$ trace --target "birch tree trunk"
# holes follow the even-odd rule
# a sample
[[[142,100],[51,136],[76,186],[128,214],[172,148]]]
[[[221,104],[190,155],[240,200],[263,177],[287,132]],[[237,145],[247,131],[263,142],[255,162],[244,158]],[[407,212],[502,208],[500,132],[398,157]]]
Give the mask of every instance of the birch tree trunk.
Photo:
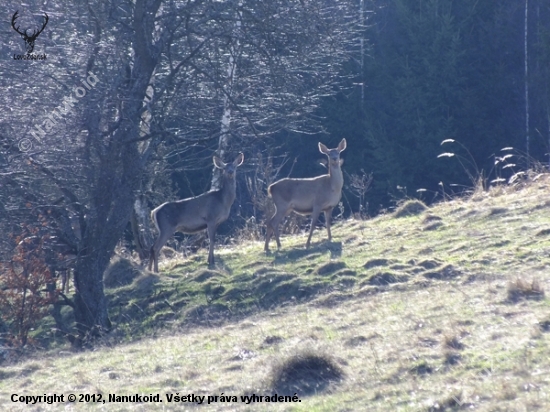
[[[528,0],[525,0],[525,7],[524,30],[524,78],[525,100],[525,128],[526,148],[527,160],[530,164],[529,158],[530,154],[530,147],[529,124],[529,93],[528,70]]]
[[[221,120],[220,136],[219,139],[217,153],[222,160],[226,160],[225,155],[229,146],[230,137],[231,115],[232,114],[230,97],[232,93],[237,67],[236,60],[236,56],[239,51],[240,45],[239,38],[241,26],[241,11],[239,10],[237,18],[234,25],[233,34],[236,35],[236,42],[230,47],[230,51],[227,69],[227,85],[225,94],[223,100],[223,112]],[[211,188],[216,189],[220,188],[221,177],[222,173],[221,169],[214,167],[213,168]],[[239,1],[239,8],[242,8],[242,1]]]

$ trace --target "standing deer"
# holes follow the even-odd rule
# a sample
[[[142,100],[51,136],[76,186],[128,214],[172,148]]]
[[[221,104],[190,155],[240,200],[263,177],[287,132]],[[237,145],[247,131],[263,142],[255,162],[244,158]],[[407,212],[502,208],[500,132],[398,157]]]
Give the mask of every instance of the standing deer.
[[[268,189],[268,195],[273,199],[276,210],[274,215],[267,221],[266,237],[264,251],[269,253],[269,241],[274,232],[278,249],[280,248],[279,225],[284,217],[292,211],[304,215],[311,214],[311,225],[306,247],[309,248],[313,231],[321,211],[324,211],[329,241],[331,240],[330,221],[332,210],[340,201],[343,184],[343,177],[341,166],[343,162],[340,158],[340,153],[346,149],[346,141],[344,137],[336,149],[328,149],[324,144],[319,143],[319,151],[328,157],[328,174],[310,178],[288,178],[282,179],[270,185]]]
[[[212,157],[215,167],[223,170],[221,189],[209,191],[198,196],[172,202],[167,202],[154,209],[151,213],[151,217],[160,233],[150,251],[149,271],[154,261],[154,271],[158,273],[158,258],[160,250],[167,240],[177,231],[185,233],[194,233],[207,229],[209,244],[208,266],[214,266],[214,247],[215,233],[218,226],[227,219],[236,196],[236,168],[244,162],[244,156],[241,152],[232,163],[225,163],[217,156]]]

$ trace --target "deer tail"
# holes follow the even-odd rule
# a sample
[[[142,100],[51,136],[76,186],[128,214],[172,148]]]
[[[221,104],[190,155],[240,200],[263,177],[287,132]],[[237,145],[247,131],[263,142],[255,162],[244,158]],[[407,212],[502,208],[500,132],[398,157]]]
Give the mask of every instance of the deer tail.
[[[158,226],[157,216],[158,208],[157,208],[151,211],[151,218],[158,232],[160,232],[159,225]]]

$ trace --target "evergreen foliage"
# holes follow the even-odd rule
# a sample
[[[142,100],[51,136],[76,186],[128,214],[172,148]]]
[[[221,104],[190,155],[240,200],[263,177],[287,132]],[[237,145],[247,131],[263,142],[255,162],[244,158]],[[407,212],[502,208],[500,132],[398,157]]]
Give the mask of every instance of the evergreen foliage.
[[[525,154],[524,43],[524,3],[510,0],[495,2],[436,0],[421,1],[409,0],[374,1],[367,3],[372,11],[363,35],[370,47],[363,57],[355,53],[358,62],[363,58],[363,71],[357,62],[348,64],[347,69],[355,77],[348,89],[334,97],[326,99],[321,113],[326,119],[327,130],[338,138],[345,136],[351,149],[347,154],[345,168],[350,174],[362,168],[374,175],[372,189],[368,194],[371,213],[387,206],[406,189],[406,195],[413,196],[418,189],[427,189],[426,201],[436,200],[440,183],[471,187],[472,183],[460,164],[453,159],[436,158],[442,151],[439,143],[451,137],[461,143],[471,154],[478,171],[488,174],[493,170],[494,154],[504,147],[512,147]],[[550,136],[549,97],[550,65],[550,5],[544,1],[529,1],[528,34],[531,144],[529,153],[530,161],[547,162]],[[361,101],[360,86],[365,85],[364,101]]]

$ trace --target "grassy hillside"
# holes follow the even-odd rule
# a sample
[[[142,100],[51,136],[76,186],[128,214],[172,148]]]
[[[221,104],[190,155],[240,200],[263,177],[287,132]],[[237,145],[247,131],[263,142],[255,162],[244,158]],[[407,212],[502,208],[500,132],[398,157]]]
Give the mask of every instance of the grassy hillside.
[[[550,177],[539,174],[529,184],[500,187],[425,209],[412,202],[403,205],[398,212],[365,221],[352,220],[335,223],[332,244],[326,241],[326,230],[316,230],[312,249],[304,250],[306,235],[283,237],[281,251],[265,256],[262,241],[250,241],[217,251],[217,270],[207,270],[205,252],[186,260],[161,261],[161,275],[141,274],[126,263],[118,263],[130,277],[113,276],[108,284],[131,283],[108,289],[111,317],[117,328],[96,350],[78,353],[58,349],[0,368],[0,410],[154,410],[431,411],[449,410],[512,411],[550,410],[550,275]],[[12,393],[23,395],[65,394],[101,394],[106,403],[42,404],[31,407],[9,401]],[[168,395],[235,396],[238,402],[212,402],[208,405],[168,402]],[[299,403],[242,403],[241,396],[276,394],[298,395]],[[163,403],[108,403],[108,394],[131,395],[159,394]]]

